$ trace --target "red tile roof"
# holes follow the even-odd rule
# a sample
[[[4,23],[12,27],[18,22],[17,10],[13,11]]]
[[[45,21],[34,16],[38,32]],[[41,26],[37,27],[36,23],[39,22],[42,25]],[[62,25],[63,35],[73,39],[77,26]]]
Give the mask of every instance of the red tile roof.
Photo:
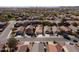
[[[61,52],[62,50],[62,46],[58,44],[56,46],[58,52]]]
[[[54,46],[50,44],[49,46],[48,44],[48,51],[51,52],[57,52],[57,48]]]

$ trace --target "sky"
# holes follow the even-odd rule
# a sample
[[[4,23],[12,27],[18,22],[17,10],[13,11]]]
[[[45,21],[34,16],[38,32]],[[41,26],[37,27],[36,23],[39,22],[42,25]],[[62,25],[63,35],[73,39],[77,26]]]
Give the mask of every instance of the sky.
[[[79,6],[79,2],[78,4],[79,1],[77,0],[0,0],[0,7],[4,7],[2,6],[6,7],[7,6],[11,7],[9,6],[14,7],[16,6],[21,7],[25,7],[34,6],[32,7],[37,6],[44,7],[45,6],[49,7],[50,6]]]

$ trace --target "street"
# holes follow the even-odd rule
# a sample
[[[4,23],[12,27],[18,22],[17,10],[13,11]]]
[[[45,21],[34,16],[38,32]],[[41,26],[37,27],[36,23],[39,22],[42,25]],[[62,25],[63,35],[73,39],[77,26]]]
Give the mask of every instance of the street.
[[[0,37],[0,42],[2,43],[6,43],[7,39],[8,39],[10,34],[11,34],[11,30],[13,27],[15,23],[15,21],[9,21],[10,24],[7,26],[1,34]]]

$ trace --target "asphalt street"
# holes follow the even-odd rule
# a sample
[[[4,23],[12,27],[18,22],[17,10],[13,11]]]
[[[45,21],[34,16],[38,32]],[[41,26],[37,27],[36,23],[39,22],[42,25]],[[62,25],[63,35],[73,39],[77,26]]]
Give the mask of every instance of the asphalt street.
[[[9,24],[4,30],[1,34],[0,37],[0,42],[2,43],[6,43],[7,39],[8,39],[11,32],[11,30],[13,27],[15,23],[15,21],[9,21]]]

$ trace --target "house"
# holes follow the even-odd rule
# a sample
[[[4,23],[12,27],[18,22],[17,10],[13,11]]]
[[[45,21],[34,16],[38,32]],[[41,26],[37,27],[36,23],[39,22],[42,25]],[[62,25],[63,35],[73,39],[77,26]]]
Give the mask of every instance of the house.
[[[67,32],[71,31],[71,28],[63,26],[62,26],[59,28],[63,31]]]
[[[52,29],[54,35],[59,29],[57,28],[59,27],[54,26],[52,26]]]
[[[58,43],[49,42],[48,45],[48,51],[51,52],[62,52],[64,50],[62,46]]]
[[[17,45],[18,49],[17,51],[22,52],[29,52],[32,47],[32,45],[28,42],[25,41],[23,44],[19,44]]]
[[[71,28],[73,32],[76,32],[78,28],[72,25],[70,25],[69,28]]]
[[[57,52],[57,48],[54,46],[53,42],[48,42],[48,51],[51,52]]]
[[[18,51],[21,52],[26,52],[27,49],[27,45],[21,45],[18,47]]]
[[[28,25],[25,29],[25,33],[28,35],[32,36],[35,35],[35,27],[31,25]]]
[[[4,29],[6,25],[6,23],[4,22],[0,22],[0,31],[1,33]]]
[[[19,27],[23,25],[21,22],[16,22],[18,23],[14,24],[14,27]]]
[[[36,28],[35,32],[38,36],[38,34],[42,34],[43,32],[43,26],[42,25],[38,25]]]
[[[62,52],[64,50],[62,46],[59,44],[58,44],[54,47],[56,47],[58,52]]]
[[[22,26],[21,25],[18,29],[17,27],[16,34],[15,36],[21,35],[22,37],[24,34],[24,27]]]
[[[1,51],[4,45],[3,43],[2,45],[0,41],[0,51]]]
[[[48,26],[44,26],[44,34],[53,34],[52,27]]]

